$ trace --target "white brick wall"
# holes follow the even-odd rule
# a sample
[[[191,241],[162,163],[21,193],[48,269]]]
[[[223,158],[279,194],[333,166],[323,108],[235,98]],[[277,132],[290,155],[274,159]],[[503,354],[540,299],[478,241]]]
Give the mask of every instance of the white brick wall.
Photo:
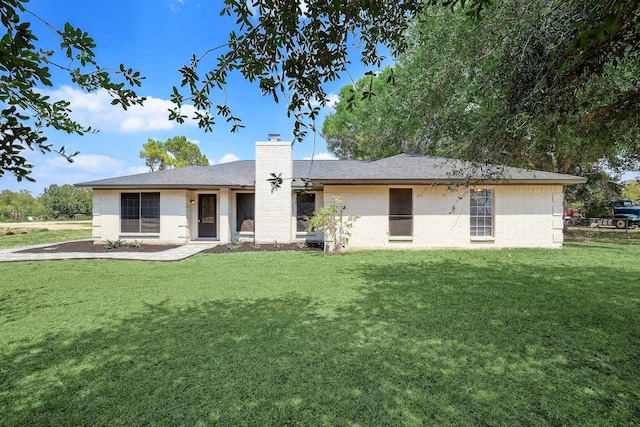
[[[269,142],[256,142],[256,172],[255,195],[255,243],[290,242],[293,237],[291,231],[292,193],[291,189],[293,174],[292,142],[271,141]],[[279,189],[273,189],[271,183],[266,180],[271,179],[271,172],[281,176],[283,180]]]
[[[231,206],[230,193],[229,189],[221,189],[218,196],[218,222],[219,226],[218,233],[218,238],[221,243],[229,243],[231,239],[231,229],[230,214]]]
[[[177,244],[184,243],[189,240],[190,232],[188,222],[188,210],[187,205],[189,201],[185,190],[160,190],[160,207],[161,211],[160,226],[160,234],[120,233],[120,193],[125,192],[152,192],[156,190],[140,189],[128,189],[126,190],[94,190],[94,197],[93,237],[100,242],[107,240],[116,240],[120,238],[127,240],[138,240],[148,244]]]
[[[325,204],[331,203],[335,194],[339,194],[347,208],[346,215],[360,215],[353,227],[349,248],[455,248],[560,247],[562,243],[562,209],[563,191],[562,186],[534,185],[494,185],[482,187],[494,189],[494,238],[473,240],[470,235],[469,192],[462,188],[452,191],[445,186],[396,186],[396,188],[413,188],[413,235],[411,240],[389,237],[389,186],[325,186],[324,199]]]
[[[411,188],[413,197],[413,235],[411,240],[389,237],[389,186],[343,186],[327,185],[323,192],[316,193],[316,208],[332,203],[334,194],[339,194],[347,208],[345,215],[357,215],[348,248],[391,248],[395,249],[446,248],[561,247],[563,239],[563,189],[561,185],[500,185],[482,186],[494,190],[494,235],[491,239],[475,240],[470,237],[469,191],[462,188],[452,191],[445,186],[396,186],[396,188]],[[291,189],[291,143],[269,142],[257,144],[257,151],[267,148],[256,156],[263,159],[257,163],[255,241],[259,243],[287,242],[296,241],[295,196]],[[93,237],[99,241],[122,238],[142,240],[148,243],[182,243],[197,238],[197,192],[182,190],[161,190],[161,229],[158,235],[121,234],[120,229],[120,190],[95,190],[93,194]],[[224,244],[237,237],[235,219],[235,192],[223,189],[214,193],[218,195],[218,239]],[[281,173],[284,179],[281,188],[272,192],[270,183],[266,181],[272,172]],[[130,189],[125,192],[151,191]]]
[[[562,243],[562,233],[563,191],[562,186],[527,185],[529,186],[498,186],[495,191],[496,221],[495,231],[496,245],[502,247],[559,247]]]
[[[187,233],[187,241],[197,239],[198,235],[198,193],[191,191],[186,191],[186,211]],[[192,199],[195,203],[190,203]]]
[[[93,215],[93,237],[99,241],[112,240],[118,240],[120,233],[120,191],[104,190],[94,190],[93,196],[94,202]]]
[[[93,190],[92,225],[92,237],[98,241],[102,240],[102,203],[102,199],[105,194],[104,190]]]
[[[186,242],[188,234],[187,229],[187,206],[188,202],[185,190],[163,190],[160,194],[160,209],[161,213],[159,242],[176,243]]]

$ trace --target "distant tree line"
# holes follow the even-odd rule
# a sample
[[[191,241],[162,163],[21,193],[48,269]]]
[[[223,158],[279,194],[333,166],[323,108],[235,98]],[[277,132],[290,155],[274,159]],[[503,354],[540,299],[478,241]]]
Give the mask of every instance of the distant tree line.
[[[51,219],[72,218],[78,216],[90,216],[92,212],[92,190],[77,188],[69,184],[60,186],[53,184],[44,190],[41,195],[35,197],[27,190],[22,190],[18,192],[7,190],[0,191],[0,220],[20,220],[29,217]]]

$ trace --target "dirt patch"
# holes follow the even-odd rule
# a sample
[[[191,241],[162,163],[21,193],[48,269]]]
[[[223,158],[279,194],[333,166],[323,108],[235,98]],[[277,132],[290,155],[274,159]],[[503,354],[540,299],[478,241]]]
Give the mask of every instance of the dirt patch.
[[[565,230],[564,238],[565,242],[571,242],[592,243],[596,242],[603,243],[617,243],[640,244],[640,230],[605,230],[597,228],[593,229],[587,228],[583,228],[579,229],[573,229]]]
[[[48,221],[26,222],[0,223],[0,230],[5,232],[10,230],[18,233],[21,231],[30,231],[36,229],[63,230],[75,230],[90,229],[92,223],[89,219],[85,221]]]

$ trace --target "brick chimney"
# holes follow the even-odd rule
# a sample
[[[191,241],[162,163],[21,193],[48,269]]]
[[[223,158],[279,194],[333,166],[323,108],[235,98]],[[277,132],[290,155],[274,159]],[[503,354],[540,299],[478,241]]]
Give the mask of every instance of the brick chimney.
[[[292,142],[282,142],[279,134],[269,134],[267,142],[256,142],[255,178],[255,243],[272,243],[276,242],[290,243],[292,239],[292,187],[293,163]],[[274,178],[278,180],[277,189],[271,182]]]

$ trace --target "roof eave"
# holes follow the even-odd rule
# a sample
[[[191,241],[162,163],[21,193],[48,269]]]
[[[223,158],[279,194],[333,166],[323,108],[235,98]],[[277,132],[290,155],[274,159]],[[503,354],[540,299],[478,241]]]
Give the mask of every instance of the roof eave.
[[[573,185],[585,183],[586,178],[566,176],[560,179],[556,178],[497,179],[489,180],[479,180],[455,178],[404,179],[311,179],[313,189],[319,189],[326,185],[446,185],[471,183],[489,185]],[[75,187],[97,189],[113,190],[120,189],[153,189],[157,190],[168,189],[181,189],[197,191],[202,190],[215,190],[223,188],[234,189],[253,189],[255,185],[229,184],[221,185],[199,184],[107,184],[78,183]],[[309,187],[293,185],[293,189],[301,189]]]
[[[89,183],[80,183],[75,185],[76,187],[83,188],[111,190],[126,189],[152,189],[156,190],[173,189],[181,189],[193,191],[206,190],[218,190],[223,188],[236,189],[253,189],[254,185],[241,185],[237,184],[233,185],[208,185],[190,184],[186,185],[182,184],[163,185],[157,184],[125,184],[117,185],[113,184],[99,185],[93,185]]]
[[[312,180],[313,184],[332,185],[429,185],[443,185],[473,183],[482,184],[501,185],[572,185],[584,183],[588,180],[580,177],[571,178],[567,177],[562,179],[552,178],[545,179],[543,178],[511,179],[475,180],[472,178],[467,179],[455,178],[440,178],[418,179],[328,179]]]

